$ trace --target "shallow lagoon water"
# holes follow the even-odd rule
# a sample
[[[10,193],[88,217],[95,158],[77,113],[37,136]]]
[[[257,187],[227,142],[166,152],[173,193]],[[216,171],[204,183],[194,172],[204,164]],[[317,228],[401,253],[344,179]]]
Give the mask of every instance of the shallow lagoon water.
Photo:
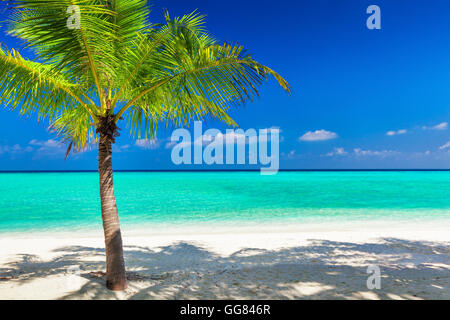
[[[257,172],[117,172],[114,177],[117,203],[123,228],[170,226],[254,226],[272,224],[284,225],[311,223],[373,221],[427,221],[439,219],[450,220],[450,171],[327,171],[323,172],[280,172],[272,176],[262,175]],[[98,174],[94,172],[69,172],[65,173],[0,173],[0,232],[98,230],[101,226]]]

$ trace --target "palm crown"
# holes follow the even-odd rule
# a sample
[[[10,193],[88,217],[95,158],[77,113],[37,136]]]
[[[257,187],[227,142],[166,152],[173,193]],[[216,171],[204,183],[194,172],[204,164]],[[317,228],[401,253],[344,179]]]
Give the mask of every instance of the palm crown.
[[[204,16],[195,13],[172,19],[166,11],[164,24],[151,24],[148,20],[149,10],[146,0],[24,0],[14,1],[14,10],[9,22],[11,34],[22,39],[36,54],[36,60],[30,60],[23,57],[14,49],[0,48],[0,102],[25,115],[37,113],[40,118],[47,118],[58,135],[77,149],[84,148],[96,139],[95,130],[101,130],[103,120],[114,124],[124,116],[128,119],[132,132],[139,136],[154,137],[158,123],[188,124],[192,119],[202,119],[208,116],[217,118],[230,125],[236,125],[227,113],[230,107],[239,105],[258,94],[258,87],[268,75],[272,75],[285,90],[289,91],[289,84],[274,71],[252,59],[241,46],[227,43],[219,44],[204,30]],[[67,22],[69,18],[68,7],[77,5],[81,16],[79,28],[69,28]]]

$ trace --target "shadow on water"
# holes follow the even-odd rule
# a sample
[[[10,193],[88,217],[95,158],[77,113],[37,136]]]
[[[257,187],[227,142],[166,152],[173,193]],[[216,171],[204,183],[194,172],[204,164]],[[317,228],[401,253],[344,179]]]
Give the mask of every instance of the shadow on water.
[[[125,293],[117,293],[106,290],[104,283],[104,249],[78,246],[62,247],[55,250],[57,257],[44,262],[34,255],[19,254],[14,261],[0,268],[0,283],[13,281],[23,285],[39,279],[55,276],[65,276],[69,267],[76,265],[80,267],[80,276],[83,284],[79,290],[64,292],[56,298],[63,299],[228,299],[401,299],[429,298],[450,299],[450,249],[446,243],[411,241],[389,238],[381,242],[364,244],[318,240],[310,240],[307,245],[273,250],[246,248],[227,256],[221,256],[192,242],[180,242],[152,249],[140,246],[125,246],[125,258],[129,274],[129,287]],[[366,269],[370,265],[379,265],[381,272],[381,289],[369,290],[366,283],[369,276]]]

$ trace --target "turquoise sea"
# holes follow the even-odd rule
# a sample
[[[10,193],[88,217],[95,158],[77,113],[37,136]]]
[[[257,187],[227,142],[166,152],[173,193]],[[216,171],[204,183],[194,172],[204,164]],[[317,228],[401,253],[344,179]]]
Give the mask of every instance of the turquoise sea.
[[[366,171],[343,171],[327,172],[283,172],[270,176],[264,176],[256,172],[115,172],[115,190],[122,227],[130,229],[139,226],[157,226],[212,225],[229,226],[233,225],[284,224],[330,221],[392,220],[419,221],[442,219],[450,219],[450,171]],[[67,231],[101,229],[98,177],[96,172],[71,172],[67,173],[0,173],[0,233],[32,231]]]

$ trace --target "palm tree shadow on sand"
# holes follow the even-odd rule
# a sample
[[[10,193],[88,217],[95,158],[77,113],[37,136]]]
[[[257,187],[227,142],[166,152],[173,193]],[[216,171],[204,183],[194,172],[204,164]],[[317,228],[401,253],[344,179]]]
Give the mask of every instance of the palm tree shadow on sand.
[[[0,269],[0,283],[9,281],[24,285],[49,277],[64,277],[71,266],[79,266],[82,285],[79,289],[67,292],[63,291],[56,298],[65,299],[249,299],[450,299],[450,274],[449,263],[450,251],[446,243],[411,241],[389,238],[379,243],[364,244],[318,240],[310,240],[308,245],[272,250],[245,248],[227,256],[221,256],[193,242],[181,242],[153,249],[137,246],[125,246],[125,257],[129,270],[128,274],[129,288],[124,292],[111,292],[104,287],[104,249],[78,246],[64,247],[55,250],[57,257],[48,261],[42,261],[32,255],[20,254],[15,261]],[[381,272],[381,289],[369,290],[367,284],[369,265],[379,265]]]

